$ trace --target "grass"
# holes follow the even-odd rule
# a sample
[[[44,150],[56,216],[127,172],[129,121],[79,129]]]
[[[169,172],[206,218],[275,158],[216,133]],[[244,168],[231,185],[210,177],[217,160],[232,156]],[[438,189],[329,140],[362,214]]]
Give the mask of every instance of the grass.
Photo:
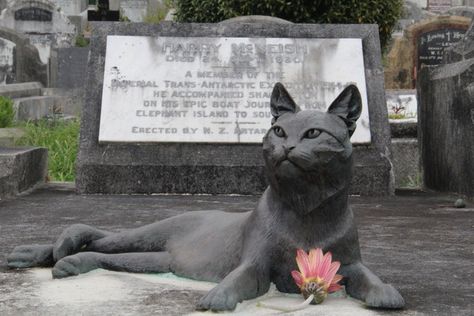
[[[11,127],[14,119],[15,113],[13,106],[13,102],[10,98],[2,96],[0,96],[0,128]]]
[[[41,121],[16,124],[25,130],[25,136],[18,140],[17,145],[36,146],[48,148],[48,172],[50,180],[55,181],[75,181],[75,164],[78,148],[78,140],[80,125],[79,120],[66,121],[54,120],[39,120]]]

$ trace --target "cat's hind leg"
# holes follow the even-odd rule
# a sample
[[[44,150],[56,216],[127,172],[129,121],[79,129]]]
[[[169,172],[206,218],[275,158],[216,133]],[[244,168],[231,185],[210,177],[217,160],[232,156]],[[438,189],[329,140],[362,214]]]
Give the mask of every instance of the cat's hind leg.
[[[115,271],[131,272],[138,273],[147,273],[170,272],[171,256],[168,252],[148,252],[142,253],[138,252],[134,253],[108,254],[93,252],[83,252],[63,258],[56,263],[52,271],[53,278],[63,278],[80,274],[99,268]]]
[[[384,283],[373,273],[366,267],[362,263],[358,262],[353,264],[341,266],[341,267],[338,273],[347,278],[346,291],[350,296],[365,301],[368,307],[393,309],[400,309],[404,307],[405,303],[403,298],[399,293],[392,285]]]
[[[53,250],[53,258],[55,262],[56,262],[65,257],[79,252],[84,250],[87,246],[89,244],[94,241],[105,237],[112,234],[112,233],[94,228],[94,227],[82,224],[74,224],[65,229],[60,235],[54,245]]]
[[[7,264],[9,268],[19,268],[42,267],[51,267],[54,265],[53,254],[53,245],[49,244],[50,245],[24,245],[15,247],[12,252],[8,255],[7,260]]]

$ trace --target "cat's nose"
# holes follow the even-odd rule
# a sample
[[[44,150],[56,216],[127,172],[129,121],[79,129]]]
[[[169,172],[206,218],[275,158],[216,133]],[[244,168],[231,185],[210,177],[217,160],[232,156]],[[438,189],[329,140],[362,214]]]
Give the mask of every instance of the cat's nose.
[[[296,146],[291,145],[293,146],[285,146],[284,149],[285,149],[285,153],[287,154],[292,151],[295,147]]]

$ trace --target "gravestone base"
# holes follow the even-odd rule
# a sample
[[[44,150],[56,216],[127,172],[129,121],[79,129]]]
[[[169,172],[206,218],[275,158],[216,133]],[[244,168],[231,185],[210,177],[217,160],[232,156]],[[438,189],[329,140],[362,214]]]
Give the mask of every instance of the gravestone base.
[[[76,187],[78,192],[82,194],[103,193],[101,194],[162,193],[221,194],[248,194],[253,195],[262,193],[267,185],[260,145],[245,146],[240,148],[225,148],[213,145],[204,147],[195,145],[195,153],[192,145],[167,145],[161,144],[156,146],[127,145],[118,150],[110,146],[103,146],[104,156],[99,157],[82,153],[78,160]],[[354,176],[352,182],[351,194],[362,195],[388,195],[393,193],[391,166],[389,159],[364,146],[355,146],[354,151]],[[176,153],[181,152],[181,157],[187,156],[193,159],[163,161],[171,152]],[[211,163],[206,157],[211,157],[215,160]],[[136,161],[149,161],[138,165]],[[216,163],[217,159],[223,163]]]
[[[168,37],[221,37],[320,38],[360,38],[363,46],[365,74],[370,122],[371,143],[366,145],[356,145],[353,156],[354,164],[353,194],[372,195],[388,195],[393,193],[393,179],[390,160],[390,129],[388,124],[378,31],[376,25],[313,25],[259,23],[191,24],[182,24],[165,22],[158,25],[111,23],[92,23],[93,29],[90,48],[85,103],[82,115],[80,145],[77,163],[77,174],[76,181],[77,191],[82,194],[105,193],[129,194],[138,193],[194,193],[217,194],[259,194],[266,188],[261,144],[183,143],[171,143],[99,142],[99,135],[103,86],[107,35]]]
[[[36,184],[44,182],[47,174],[47,148],[4,148],[0,148],[0,198],[4,198],[10,196],[18,194],[31,188]]]

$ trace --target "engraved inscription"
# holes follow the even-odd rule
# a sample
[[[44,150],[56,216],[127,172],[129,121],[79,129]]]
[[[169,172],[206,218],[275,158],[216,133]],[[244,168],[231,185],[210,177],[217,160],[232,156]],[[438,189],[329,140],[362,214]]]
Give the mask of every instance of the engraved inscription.
[[[99,141],[104,142],[211,142],[234,143],[258,143],[270,127],[270,96],[275,82],[283,82],[302,109],[326,109],[339,93],[349,84],[356,84],[361,90],[365,107],[360,126],[353,137],[356,142],[370,142],[370,134],[361,39],[301,39],[279,38],[202,38],[108,36],[107,45]]]

